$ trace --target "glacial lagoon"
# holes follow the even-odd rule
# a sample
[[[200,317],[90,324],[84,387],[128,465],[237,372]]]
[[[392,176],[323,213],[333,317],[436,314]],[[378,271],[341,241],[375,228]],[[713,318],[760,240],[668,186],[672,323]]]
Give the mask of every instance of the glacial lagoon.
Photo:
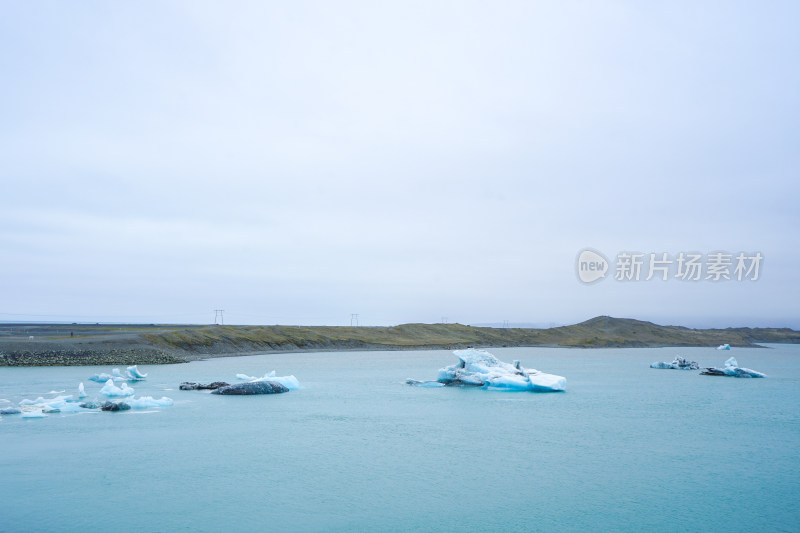
[[[189,531],[242,530],[339,531],[496,531],[522,530],[711,531],[797,531],[800,519],[800,345],[773,345],[768,349],[663,348],[637,349],[492,348],[498,359],[566,377],[565,393],[506,392],[454,387],[424,388],[405,385],[405,379],[435,379],[439,369],[457,362],[450,351],[337,352],[280,354],[212,359],[180,365],[140,366],[148,379],[130,384],[137,396],[172,397],[174,406],[118,412],[53,413],[42,419],[0,416],[0,531]],[[25,399],[76,393],[82,381],[91,400],[103,385],[87,380],[94,374],[112,371],[111,367],[51,367],[43,368],[0,368],[0,409]],[[236,381],[237,372],[258,377],[270,371],[296,376],[303,388],[282,394],[262,396],[216,396],[204,391],[178,391],[181,381]],[[651,369],[649,364],[682,355],[704,366],[718,366],[732,353],[742,365],[765,372],[767,379],[729,379],[699,375],[699,371],[669,372]]]

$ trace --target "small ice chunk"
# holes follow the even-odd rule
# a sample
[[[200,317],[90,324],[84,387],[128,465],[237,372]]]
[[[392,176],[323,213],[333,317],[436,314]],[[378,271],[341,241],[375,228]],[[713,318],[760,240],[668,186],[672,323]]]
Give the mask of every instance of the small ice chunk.
[[[172,406],[174,404],[173,400],[167,397],[163,397],[160,399],[155,399],[149,396],[145,396],[138,398],[132,398],[126,401],[132,409],[142,409],[162,407]]]
[[[680,356],[676,356],[672,363],[663,362],[659,362],[651,364],[649,368],[662,369],[696,370],[699,369],[699,365],[694,361],[690,361]]]
[[[427,388],[432,388],[445,387],[444,383],[441,383],[437,381],[421,381],[408,378],[405,383],[416,387]]]
[[[20,414],[21,412],[20,408],[14,407],[8,407],[0,409],[0,415],[5,415]]]
[[[121,387],[117,387],[112,379],[109,379],[99,392],[103,395],[109,397],[126,397],[133,396],[134,392],[133,388],[128,387],[127,383],[122,383]]]
[[[23,419],[24,418],[44,418],[48,416],[42,411],[44,410],[41,409],[35,409],[37,410],[23,411],[21,415]]]
[[[86,396],[85,390],[83,382],[80,382],[78,388],[78,397],[81,398],[85,398]]]
[[[105,383],[110,379],[116,382],[123,382],[128,380],[120,376],[111,375],[106,373],[99,373],[101,374],[96,374],[87,379],[91,380],[89,381],[94,381],[100,383]]]
[[[133,365],[126,368],[126,373],[128,380],[133,381],[138,381],[146,379],[147,375],[143,373],[139,370],[137,365]]]
[[[723,344],[719,346],[718,345],[717,350],[731,350],[731,348],[729,344]]]
[[[259,379],[259,378],[240,373],[237,373],[235,377],[239,380],[252,381]]]

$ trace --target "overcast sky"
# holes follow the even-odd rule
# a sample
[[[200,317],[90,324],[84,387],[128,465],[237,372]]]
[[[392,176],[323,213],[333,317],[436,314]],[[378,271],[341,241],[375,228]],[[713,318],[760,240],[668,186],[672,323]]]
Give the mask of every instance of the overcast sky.
[[[800,5],[796,2],[417,2],[144,2],[1,2],[0,11],[0,320],[130,321],[208,323],[224,308],[226,323],[349,324],[352,312],[366,325],[448,321],[466,323],[573,323],[601,314],[691,326],[800,326],[800,68]],[[618,252],[761,252],[764,258],[758,281],[615,281],[612,276],[587,286],[576,275],[576,254],[587,246],[602,252],[613,262]]]

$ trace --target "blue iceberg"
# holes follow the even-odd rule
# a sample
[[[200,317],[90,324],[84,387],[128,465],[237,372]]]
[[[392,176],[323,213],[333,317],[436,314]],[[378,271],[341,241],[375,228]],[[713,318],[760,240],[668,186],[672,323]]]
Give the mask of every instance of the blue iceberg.
[[[718,345],[717,350],[731,350],[731,348],[729,344],[723,344],[719,346]]]
[[[137,365],[127,367],[126,371],[127,381],[138,381],[146,379],[147,375],[148,374],[144,374],[139,370]]]
[[[739,368],[737,360],[733,356],[724,362],[724,368],[712,367],[703,369],[702,375],[721,376],[725,376],[741,378],[765,378],[766,375],[751,369],[740,367]]]
[[[133,388],[128,387],[127,383],[122,382],[121,387],[117,387],[114,383],[113,379],[109,379],[99,392],[103,395],[109,397],[126,397],[133,396],[134,392]]]
[[[438,379],[434,382],[428,381],[407,380],[406,383],[421,387],[431,387],[435,383],[451,386],[471,386],[494,390],[542,392],[557,392],[564,391],[566,387],[566,381],[564,377],[545,373],[534,369],[527,369],[522,367],[518,360],[511,364],[499,361],[495,356],[485,350],[467,349],[452,352],[461,361],[454,365],[439,369]]]
[[[691,370],[695,370],[699,369],[698,363],[694,361],[688,361],[687,359],[677,356],[672,363],[662,362],[653,363],[649,366],[652,368],[659,369],[668,369]]]

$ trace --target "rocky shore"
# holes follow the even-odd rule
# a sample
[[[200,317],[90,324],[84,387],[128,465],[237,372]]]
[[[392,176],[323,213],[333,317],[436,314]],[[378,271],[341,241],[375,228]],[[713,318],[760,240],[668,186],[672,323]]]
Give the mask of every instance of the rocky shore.
[[[470,347],[560,346],[577,348],[691,346],[716,346],[725,343],[738,347],[754,347],[761,343],[800,343],[800,332],[786,328],[736,328],[699,330],[676,326],[663,326],[639,320],[598,317],[575,325],[541,329],[473,327],[459,324],[407,324],[391,327],[271,326],[86,325],[10,324],[0,325],[0,366],[47,366],[169,364],[216,357],[283,352],[378,350],[460,349]]]

